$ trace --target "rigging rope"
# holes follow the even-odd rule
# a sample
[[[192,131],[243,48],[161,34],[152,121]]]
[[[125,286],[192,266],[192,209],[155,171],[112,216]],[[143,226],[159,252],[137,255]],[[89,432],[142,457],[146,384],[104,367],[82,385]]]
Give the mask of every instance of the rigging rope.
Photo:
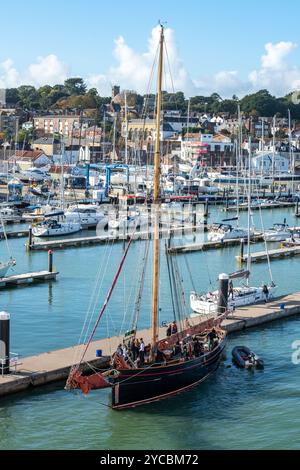
[[[85,356],[91,342],[95,334],[97,328],[99,324],[101,318],[105,310],[110,299],[118,279],[120,274],[127,255],[133,239],[133,235],[130,239],[124,252],[119,266],[114,277],[112,284],[105,299],[104,303],[102,307],[91,334],[85,348],[81,358],[79,366],[81,364]]]

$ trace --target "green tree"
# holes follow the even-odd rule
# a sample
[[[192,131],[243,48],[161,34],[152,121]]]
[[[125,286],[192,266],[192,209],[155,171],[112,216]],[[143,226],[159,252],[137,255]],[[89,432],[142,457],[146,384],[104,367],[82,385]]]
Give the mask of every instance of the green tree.
[[[65,79],[64,86],[69,95],[73,96],[74,95],[83,95],[86,93],[87,87],[83,79],[78,77],[73,77],[75,78],[70,78],[66,80]]]
[[[52,87],[48,85],[46,85],[44,86],[39,88],[37,91],[39,98],[40,109],[47,109],[53,104],[51,98]]]
[[[23,85],[18,88],[18,94],[20,98],[20,100],[24,108],[29,110],[38,109],[39,107],[39,96],[34,86],[28,85]]]
[[[6,89],[6,103],[9,105],[15,106],[19,103],[20,99],[19,93],[17,88],[8,88],[10,89]]]

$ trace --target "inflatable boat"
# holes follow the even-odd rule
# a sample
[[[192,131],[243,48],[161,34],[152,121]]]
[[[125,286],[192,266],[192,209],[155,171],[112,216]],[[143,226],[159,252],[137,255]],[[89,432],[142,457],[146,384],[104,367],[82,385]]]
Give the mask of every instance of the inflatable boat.
[[[233,348],[232,353],[233,360],[236,364],[237,365],[242,368],[252,368],[263,369],[264,367],[264,363],[262,359],[258,357],[255,353],[245,346],[237,346]]]

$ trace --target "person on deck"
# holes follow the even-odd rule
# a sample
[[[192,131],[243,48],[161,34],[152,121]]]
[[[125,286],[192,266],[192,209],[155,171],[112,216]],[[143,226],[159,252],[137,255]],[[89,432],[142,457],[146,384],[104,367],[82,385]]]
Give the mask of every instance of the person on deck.
[[[181,352],[181,348],[179,340],[178,340],[174,346],[173,349],[173,356],[178,356]]]
[[[232,299],[234,298],[233,283],[231,279],[229,282],[229,291],[228,289],[229,294],[228,296],[230,299],[230,294]]]
[[[142,337],[140,340],[140,342],[139,357],[140,361],[140,365],[142,366],[144,365],[145,355],[145,345]]]
[[[217,335],[215,329],[213,328],[208,334],[207,336],[209,340],[209,349],[210,351],[214,349],[215,343],[216,338],[217,340]]]
[[[172,332],[172,328],[171,324],[169,324],[167,329],[166,332],[166,336],[169,337],[171,336]]]
[[[178,331],[178,330],[177,326],[176,321],[173,321],[171,328],[171,333],[172,335],[177,333]]]
[[[266,284],[264,285],[263,286],[262,292],[264,293],[265,297],[265,303],[267,303],[269,296],[269,290]]]
[[[201,353],[201,346],[199,342],[199,340],[196,336],[196,339],[194,341],[194,353],[195,357],[199,357]]]

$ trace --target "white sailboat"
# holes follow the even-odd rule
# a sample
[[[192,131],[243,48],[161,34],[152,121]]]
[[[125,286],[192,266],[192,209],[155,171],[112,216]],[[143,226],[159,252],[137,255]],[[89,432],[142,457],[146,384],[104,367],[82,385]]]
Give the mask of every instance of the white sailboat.
[[[262,302],[267,302],[273,298],[276,287],[272,279],[269,285],[265,284],[258,286],[250,286],[249,281],[251,269],[250,243],[251,235],[250,227],[251,205],[251,178],[249,178],[248,199],[248,219],[247,242],[248,251],[247,260],[247,269],[245,270],[239,271],[230,275],[230,280],[228,302],[228,310],[234,310],[237,308]],[[217,309],[219,293],[217,290],[203,294],[199,294],[193,291],[190,295],[190,305],[194,313],[190,316],[194,317],[200,315],[217,314]],[[242,278],[246,280],[246,282],[240,286],[234,287],[232,281],[238,278]],[[249,172],[251,177],[251,141],[249,138]],[[272,277],[271,270],[270,271],[271,278]]]
[[[32,234],[36,237],[47,237],[62,236],[72,234],[77,232],[81,230],[81,226],[80,223],[72,222],[60,222],[54,219],[51,219],[32,227]]]

